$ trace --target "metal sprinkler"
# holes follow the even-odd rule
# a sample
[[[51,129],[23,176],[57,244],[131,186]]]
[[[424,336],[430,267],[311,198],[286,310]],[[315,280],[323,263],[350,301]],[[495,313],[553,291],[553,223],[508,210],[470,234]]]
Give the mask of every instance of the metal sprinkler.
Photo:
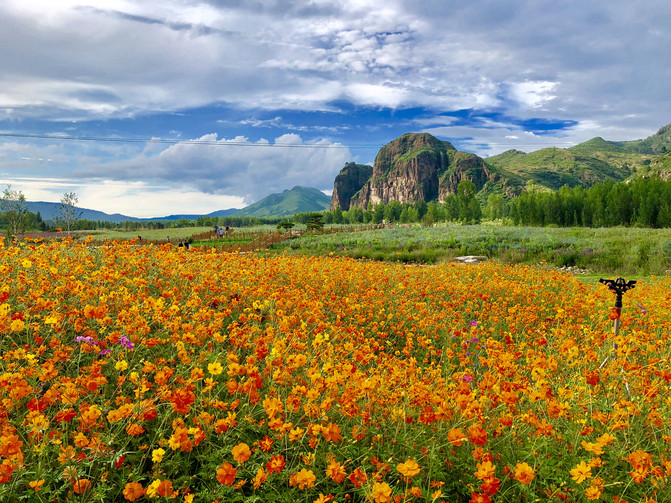
[[[623,306],[622,301],[623,294],[634,288],[637,282],[636,280],[631,280],[627,281],[619,276],[616,280],[608,279],[599,279],[599,282],[604,284],[612,291],[616,294],[616,298],[615,305],[611,312],[614,314],[611,316],[614,320],[614,334],[612,352],[613,356],[617,348],[617,344],[615,339],[619,334],[621,311]],[[600,370],[605,365],[609,357],[607,356],[600,366]],[[628,394],[629,392],[629,386],[625,376],[625,384]],[[621,369],[623,375],[625,370]]]

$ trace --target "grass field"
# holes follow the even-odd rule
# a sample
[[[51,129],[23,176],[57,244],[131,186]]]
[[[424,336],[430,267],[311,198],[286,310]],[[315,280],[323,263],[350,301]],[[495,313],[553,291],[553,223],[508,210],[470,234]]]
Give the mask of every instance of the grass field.
[[[470,255],[480,255],[506,263],[534,264],[544,262],[558,267],[573,266],[590,270],[593,274],[662,275],[671,269],[671,229],[615,228],[538,228],[483,225],[470,226],[460,225],[442,225],[433,227],[401,226],[372,231],[304,236],[272,246],[274,250],[285,250],[316,255],[328,254],[388,261],[432,263],[448,261],[457,256]]]
[[[504,502],[669,501],[671,472],[671,368],[671,278],[645,280],[625,296],[621,334],[614,340],[612,333],[614,295],[601,285],[585,285],[569,274],[528,265],[489,263],[468,267],[445,262],[429,267],[328,256],[221,254],[214,250],[122,244],[103,248],[65,242],[25,243],[0,249],[0,501],[140,501],[156,499],[193,502],[234,501]]]

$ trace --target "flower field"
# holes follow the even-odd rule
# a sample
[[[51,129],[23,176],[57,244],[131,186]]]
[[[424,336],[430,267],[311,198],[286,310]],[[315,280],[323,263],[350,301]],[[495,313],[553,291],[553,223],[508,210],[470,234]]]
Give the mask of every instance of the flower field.
[[[625,295],[621,334],[614,341],[609,313],[615,296],[603,286],[585,286],[569,275],[530,266],[481,265],[472,267],[449,264],[428,267],[361,261],[340,257],[266,256],[117,243],[102,248],[56,242],[0,247],[0,501],[305,501],[436,502],[603,501],[622,503],[671,501],[671,366],[671,278],[644,281]]]

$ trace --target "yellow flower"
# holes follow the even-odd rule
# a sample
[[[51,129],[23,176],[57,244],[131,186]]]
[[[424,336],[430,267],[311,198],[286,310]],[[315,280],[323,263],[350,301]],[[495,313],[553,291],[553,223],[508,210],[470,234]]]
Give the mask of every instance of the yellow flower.
[[[10,326],[10,330],[13,332],[18,332],[23,331],[25,327],[25,323],[21,320],[20,319],[16,319],[14,320],[13,320]]]
[[[570,473],[574,481],[579,484],[588,478],[592,478],[591,469],[589,465],[582,460],[575,468],[570,470]]]
[[[128,364],[126,360],[119,360],[115,365],[115,369],[118,371],[122,372],[126,370],[128,368]]]
[[[216,362],[208,364],[208,372],[212,375],[219,375],[223,372],[223,368],[221,364],[219,362]]]
[[[159,449],[154,449],[152,452],[152,461],[155,463],[161,463],[165,454],[165,450],[161,448],[157,448]]]
[[[26,259],[24,259],[21,263],[22,267],[26,268],[24,269],[29,269],[32,267],[32,263],[30,260]]]

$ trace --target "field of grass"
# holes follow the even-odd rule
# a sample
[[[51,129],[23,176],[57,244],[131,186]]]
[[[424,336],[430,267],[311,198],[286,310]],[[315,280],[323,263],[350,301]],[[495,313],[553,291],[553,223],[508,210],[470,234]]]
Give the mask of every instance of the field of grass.
[[[671,366],[671,277],[642,282],[626,294],[620,336],[612,338],[613,294],[601,285],[585,285],[571,275],[527,265],[487,263],[471,268],[445,262],[429,267],[327,256],[223,254],[214,250],[122,244],[102,248],[67,242],[24,243],[0,249],[0,501],[164,501],[385,502],[420,501],[460,503],[598,501],[639,503],[668,501],[671,493]],[[433,229],[416,234],[428,241]]]
[[[369,231],[305,236],[274,245],[273,250],[289,250],[299,253],[318,255],[329,254],[389,261],[429,263],[440,263],[462,255],[480,255],[506,263],[528,264],[545,262],[556,267],[572,266],[590,270],[595,274],[662,275],[671,269],[671,229],[615,228],[539,228],[486,225],[446,225],[429,227],[405,226]]]

